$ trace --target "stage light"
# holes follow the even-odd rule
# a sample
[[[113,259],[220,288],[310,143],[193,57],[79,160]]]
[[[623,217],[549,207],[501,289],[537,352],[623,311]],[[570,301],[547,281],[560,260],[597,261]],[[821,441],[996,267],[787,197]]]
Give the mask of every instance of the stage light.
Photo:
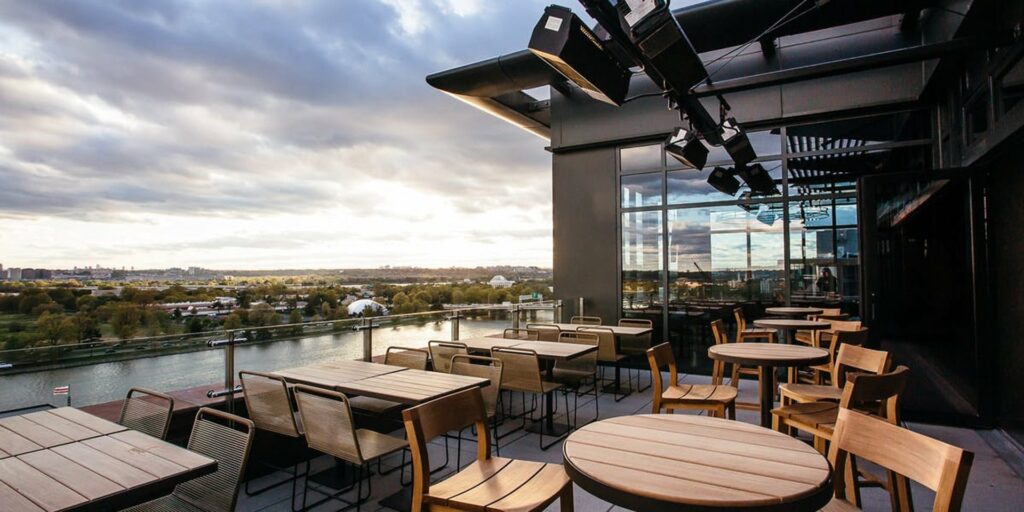
[[[672,156],[685,165],[698,169],[703,169],[707,161],[709,151],[702,141],[698,139],[695,133],[678,126],[668,140],[665,149],[668,154]]]
[[[622,104],[628,91],[631,72],[617,60],[582,21],[567,8],[555,5],[548,6],[534,29],[528,46],[529,50],[546,62],[589,95],[597,100],[617,106]]]
[[[755,217],[758,221],[768,226],[772,226],[779,216],[773,211],[765,204],[761,204],[758,208]]]
[[[715,167],[709,175],[707,183],[717,190],[731,196],[736,194],[740,187],[740,183],[737,179],[733,170],[720,167]]]
[[[722,124],[722,137],[724,146],[734,162],[738,166],[744,166],[756,158],[755,152],[746,134],[738,124],[734,118],[726,118]]]
[[[736,171],[740,178],[744,180],[753,194],[762,195],[772,195],[780,193],[774,181],[768,172],[761,164],[755,164],[751,166],[737,166]]]

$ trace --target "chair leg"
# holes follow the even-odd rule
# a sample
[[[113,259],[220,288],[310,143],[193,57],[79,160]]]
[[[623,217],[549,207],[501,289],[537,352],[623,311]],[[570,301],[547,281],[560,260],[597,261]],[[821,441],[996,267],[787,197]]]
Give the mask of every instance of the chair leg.
[[[735,401],[731,401],[727,406],[728,419],[732,420],[736,420],[736,405]]]
[[[570,483],[565,487],[561,493],[559,498],[560,510],[562,512],[574,512],[573,491],[572,493],[573,485]]]

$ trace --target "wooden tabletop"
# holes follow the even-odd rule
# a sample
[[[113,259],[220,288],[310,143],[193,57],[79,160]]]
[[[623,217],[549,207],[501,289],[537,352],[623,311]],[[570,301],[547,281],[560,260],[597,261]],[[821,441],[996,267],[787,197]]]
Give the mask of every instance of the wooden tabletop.
[[[333,388],[345,393],[388,400],[413,405],[429,401],[447,395],[475,387],[486,387],[489,383],[488,379],[460,375],[409,369],[392,372],[364,379],[339,384]]]
[[[306,384],[314,386],[336,389],[343,384],[404,370],[404,367],[369,362],[350,360],[338,360],[275,371],[273,373],[281,376],[291,382]]]
[[[744,365],[782,367],[822,364],[828,362],[829,354],[826,350],[807,346],[772,343],[727,343],[711,346],[708,350],[708,354],[711,359]]]
[[[470,351],[484,351],[489,352],[494,347],[511,347],[518,343],[525,341],[521,339],[505,339],[501,333],[482,337],[462,338],[452,343],[464,343]]]
[[[612,330],[616,336],[623,335],[634,336],[646,334],[652,332],[652,328],[640,327],[635,327],[612,325],[590,325],[582,324],[560,323],[553,323],[549,324],[543,324],[557,327],[561,330],[568,331],[576,331],[578,328],[597,327],[607,328]]]
[[[829,322],[805,320],[801,319],[785,319],[779,318],[777,319],[758,319],[753,322],[755,326],[764,328],[777,329],[790,329],[813,330],[821,330],[828,329],[832,326]]]
[[[12,417],[0,418],[0,459],[71,443],[126,430],[123,426],[91,415],[74,408],[64,407],[56,409],[40,411]]]
[[[62,408],[44,412],[54,417],[47,417],[38,413],[14,417],[35,423],[38,430],[61,429],[64,436],[83,437],[85,428],[93,432],[93,436],[2,458],[0,462],[0,503],[4,511],[22,512],[117,509],[134,504],[153,495],[155,489],[170,491],[176,484],[213,471],[217,464],[215,460],[133,430],[126,430],[120,426],[71,408]],[[21,422],[6,422],[20,428]]]
[[[585,354],[596,351],[599,347],[596,345],[588,345],[576,343],[566,343],[539,341],[520,341],[512,347],[516,349],[533,350],[540,359],[547,359],[561,361],[570,360]]]
[[[635,415],[611,418],[586,425],[570,435],[563,445],[564,467],[572,481],[588,492],[610,503],[634,510],[758,510],[763,509],[805,511],[818,510],[831,499],[832,490],[830,468],[826,459],[805,443],[775,431],[732,420],[692,415]]]
[[[793,316],[819,314],[823,313],[823,309],[811,307],[770,307],[765,309],[765,312],[770,315]]]

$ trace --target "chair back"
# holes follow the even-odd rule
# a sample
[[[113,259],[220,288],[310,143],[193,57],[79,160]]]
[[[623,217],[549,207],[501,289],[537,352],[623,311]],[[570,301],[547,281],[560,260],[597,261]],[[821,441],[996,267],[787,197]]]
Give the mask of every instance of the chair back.
[[[542,380],[539,362],[536,352],[532,350],[511,348],[512,347],[493,347],[490,356],[501,361],[503,372],[501,385],[503,389],[536,393],[543,392]]]
[[[846,483],[847,465],[853,462],[850,455],[872,462],[890,471],[915,481],[935,492],[935,498],[932,510],[940,512],[959,512],[973,460],[973,453],[855,411],[840,409],[831,442],[829,460],[833,468],[833,480],[835,496],[840,499],[846,498],[847,492]]]
[[[178,497],[208,512],[234,512],[239,487],[243,478],[251,447],[255,426],[249,419],[204,407],[199,410],[187,445],[188,449],[216,460],[219,464],[214,472],[177,485],[173,492]]]
[[[296,421],[293,411],[291,396],[284,378],[270,374],[252,371],[240,371],[239,374],[248,415],[258,429],[268,431],[295,438],[302,436],[302,431]]]
[[[450,373],[454,374],[489,379],[489,384],[481,390],[488,418],[494,417],[497,411],[497,404],[502,382],[503,367],[501,361],[492,357],[465,355],[452,356]]]
[[[342,393],[321,388],[298,384],[294,388],[295,397],[301,419],[305,428],[307,443],[310,448],[342,459],[357,465],[364,462],[358,441],[355,423],[348,398]]]
[[[426,370],[430,354],[428,350],[417,348],[408,348],[391,346],[387,348],[385,355],[385,364],[404,367],[410,369]]]
[[[807,320],[823,320],[827,318],[837,317],[843,315],[840,308],[822,308],[822,312],[817,314],[813,314],[807,315]],[[845,318],[833,318],[838,320],[842,320]]]
[[[865,348],[854,342],[847,342],[846,339],[858,336],[858,331],[847,331],[838,333],[836,337],[839,341],[839,348],[832,371],[832,381],[834,386],[843,389],[847,381],[847,376],[852,372],[866,373],[876,375],[889,371],[891,360],[890,352]]]
[[[595,334],[598,338],[597,360],[601,362],[614,362],[618,360],[619,353],[616,345],[616,341],[614,331],[608,327],[593,326],[595,327],[578,327],[576,332]]]
[[[891,423],[898,424],[900,420],[899,411],[899,400],[902,393],[905,388],[909,370],[906,366],[900,366],[892,372],[874,375],[865,373],[857,374],[851,374],[844,387],[840,404],[841,408],[852,408],[872,413],[884,418]]]
[[[651,348],[652,340],[652,332],[641,335],[632,335],[620,336],[620,349],[645,350]],[[625,327],[653,328],[653,322],[649,319],[627,318],[619,319],[618,326]]]
[[[468,390],[448,395],[403,411],[403,418],[412,456],[413,478],[413,493],[411,510],[418,511],[423,509],[423,496],[429,492],[430,484],[430,466],[427,442],[449,431],[458,430],[475,424],[477,432],[477,459],[482,462],[490,458],[490,433],[486,422],[487,416],[483,397],[480,388],[473,388]]]
[[[168,395],[156,391],[135,387],[130,388],[122,405],[118,423],[131,429],[136,430],[161,439],[165,439],[170,425],[174,406],[174,398]]]
[[[555,361],[554,368],[558,369],[597,374],[598,358],[598,351],[600,348],[600,339],[598,334],[579,331],[574,332],[568,331],[562,331],[559,336],[559,343],[572,343],[596,347],[599,349],[576,357],[570,360],[560,361]]]
[[[740,339],[740,333],[747,328],[746,322],[743,310],[740,306],[733,309],[734,318],[735,318],[737,329],[737,343]]]
[[[534,329],[510,328],[506,328],[503,332],[503,338],[508,339],[516,339],[530,341],[538,341],[540,333]]]
[[[675,385],[678,381],[678,373],[675,358],[670,344],[666,342],[648,349],[646,353],[651,371],[653,392],[660,398],[665,388],[662,381],[661,368],[668,366],[670,375],[669,385]]]
[[[453,356],[462,354],[463,355],[468,353],[468,349],[465,343],[442,341],[428,341],[428,348],[432,365],[434,371],[445,373],[450,373],[451,361]]]
[[[862,322],[858,320],[854,321],[846,320],[826,320],[832,325],[826,332],[834,333],[841,331],[856,331],[862,329]]]
[[[569,319],[571,324],[582,325],[602,325],[603,321],[601,317],[593,316],[584,316],[581,315],[577,316],[573,316]]]
[[[526,325],[527,330],[531,330],[537,332],[539,341],[544,341],[557,342],[558,337],[560,330],[558,326],[547,324],[540,324],[532,323]]]
[[[716,319],[710,323],[712,334],[716,345],[728,343],[729,342],[724,322],[722,319]]]

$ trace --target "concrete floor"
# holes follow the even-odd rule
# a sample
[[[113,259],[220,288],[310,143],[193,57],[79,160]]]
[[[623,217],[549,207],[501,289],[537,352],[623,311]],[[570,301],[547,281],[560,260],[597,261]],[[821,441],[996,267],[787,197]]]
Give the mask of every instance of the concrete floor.
[[[1024,481],[985,439],[999,433],[982,433],[968,429],[912,423],[906,426],[913,430],[972,451],[975,457],[963,505],[964,511],[1024,511]],[[500,455],[506,457],[562,463],[561,443],[546,450],[539,449],[537,436],[520,431],[501,440]],[[289,511],[291,484],[285,484],[259,495],[251,496],[241,492],[237,511]],[[602,394],[599,400],[600,418],[650,412],[651,395],[649,390],[642,393],[635,393],[616,403],[610,395]],[[373,490],[370,500],[360,508],[368,511],[392,511],[378,502],[403,488],[399,482],[399,471],[387,475],[371,477]],[[574,491],[576,510],[585,512],[596,511],[604,512],[625,510],[603,501],[576,487]],[[863,494],[865,510],[889,510],[888,494],[878,489],[864,489]],[[930,510],[934,493],[915,483],[912,489],[916,510]],[[756,382],[744,381],[740,388],[740,402],[756,402]],[[452,463],[433,475],[435,481],[442,480],[454,472],[456,448],[453,441],[448,448]],[[444,441],[434,440],[431,447],[431,462],[436,467],[444,460]],[[580,423],[594,416],[593,399],[580,399]],[[471,441],[462,443],[462,461],[464,465],[474,457],[475,443]],[[283,473],[279,472],[252,481],[258,487],[283,479]],[[738,420],[750,423],[758,422],[757,411],[738,410]],[[319,457],[313,461],[314,473],[333,464],[333,459]],[[338,510],[345,505],[336,501],[330,501],[313,509],[319,511]],[[399,455],[385,457],[383,463],[385,471],[398,465]],[[682,381],[692,383],[706,383],[709,378],[702,376],[685,376]],[[1024,455],[1014,452],[1010,461],[1017,465]],[[309,496],[311,503],[324,495],[312,491]],[[515,420],[510,420],[502,427],[501,432],[512,428]],[[352,499],[356,493],[353,489],[342,497]],[[557,503],[548,510],[559,510]],[[402,436],[400,430],[393,435]]]

